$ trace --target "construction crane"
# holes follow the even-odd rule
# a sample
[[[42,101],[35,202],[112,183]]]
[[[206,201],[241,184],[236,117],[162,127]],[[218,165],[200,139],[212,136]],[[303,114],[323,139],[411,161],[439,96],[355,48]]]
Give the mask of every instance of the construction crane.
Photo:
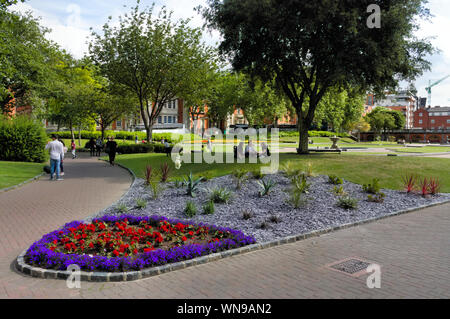
[[[430,79],[429,84],[429,86],[425,88],[428,93],[428,102],[430,107],[432,106],[431,102],[432,96],[432,88],[437,85],[444,81],[445,80],[450,77],[450,75],[447,75],[447,76],[437,81],[432,84]]]

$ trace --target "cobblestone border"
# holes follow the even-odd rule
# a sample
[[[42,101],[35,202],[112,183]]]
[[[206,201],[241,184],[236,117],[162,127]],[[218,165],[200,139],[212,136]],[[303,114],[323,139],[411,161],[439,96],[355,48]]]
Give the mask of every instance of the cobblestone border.
[[[1,193],[13,190],[21,187],[38,179],[46,174],[47,173],[43,172],[38,175],[19,184],[6,188],[0,189],[0,193]]]
[[[353,223],[346,224],[312,232],[287,237],[274,241],[251,245],[231,250],[200,257],[184,261],[146,269],[140,271],[136,271],[117,273],[95,272],[81,272],[80,277],[81,281],[98,282],[126,282],[139,280],[182,269],[215,261],[229,257],[278,246],[303,240],[314,237],[316,237],[339,230],[353,227],[412,212],[448,203],[450,203],[449,199],[444,201],[395,212],[387,215],[369,219]],[[15,264],[16,269],[25,274],[33,277],[47,279],[66,279],[72,274],[67,271],[58,271],[32,267],[25,263],[24,259],[27,249],[21,255],[17,257]]]

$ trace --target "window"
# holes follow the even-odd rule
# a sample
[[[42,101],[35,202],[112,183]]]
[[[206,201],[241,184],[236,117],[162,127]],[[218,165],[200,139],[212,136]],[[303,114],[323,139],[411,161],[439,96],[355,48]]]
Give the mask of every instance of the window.
[[[164,116],[164,122],[166,125],[167,121],[167,116]]]
[[[423,120],[419,120],[419,124],[423,124]]]
[[[117,120],[116,123],[116,127],[120,128],[119,127],[121,128],[122,126],[122,121],[121,120]]]
[[[170,123],[172,123],[172,118],[170,115],[168,118],[168,123],[172,124]]]
[[[435,120],[434,119],[430,121],[432,122],[430,123],[435,124]]]
[[[450,124],[450,119],[447,119],[447,124]]]
[[[419,117],[423,117],[423,113],[419,113]]]
[[[177,117],[175,116],[173,116],[173,123],[177,123]]]
[[[158,118],[158,123],[161,124],[162,124],[162,118],[160,115]]]

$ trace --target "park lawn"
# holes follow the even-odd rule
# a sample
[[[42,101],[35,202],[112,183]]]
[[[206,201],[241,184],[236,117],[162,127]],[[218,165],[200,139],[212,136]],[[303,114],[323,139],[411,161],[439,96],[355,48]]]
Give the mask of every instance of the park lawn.
[[[0,161],[0,189],[11,187],[17,185],[38,175],[43,172],[43,168],[44,164],[32,163],[12,162],[8,162]]]
[[[433,147],[412,147],[404,148],[406,147],[395,149],[396,152],[409,153],[449,153],[450,151],[450,147],[435,147],[431,146]]]
[[[449,168],[450,160],[446,159],[414,157],[400,157],[368,156],[342,153],[344,154],[317,154],[305,156],[301,156],[294,154],[280,154],[280,165],[291,160],[297,167],[305,167],[308,162],[312,164],[314,171],[319,174],[328,175],[333,174],[355,183],[360,184],[369,183],[375,178],[380,178],[380,185],[384,188],[401,190],[403,188],[402,177],[408,173],[413,173],[423,177],[439,177],[442,184],[442,191],[450,193],[450,172]],[[174,165],[170,159],[162,154],[134,154],[132,155],[121,155],[117,157],[117,162],[133,170],[138,177],[143,178],[145,166],[150,165],[158,171],[163,163],[168,162],[172,169],[172,179],[181,179],[191,172],[195,175],[208,174],[211,178],[230,174],[233,170],[238,168],[250,171],[260,168],[261,164],[187,164],[183,163],[180,170],[175,170]]]

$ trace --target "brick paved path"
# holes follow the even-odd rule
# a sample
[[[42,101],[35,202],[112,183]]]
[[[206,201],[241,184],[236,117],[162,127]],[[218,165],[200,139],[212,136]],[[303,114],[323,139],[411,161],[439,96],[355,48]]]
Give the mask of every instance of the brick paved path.
[[[12,272],[9,267],[15,256],[41,235],[70,220],[84,217],[90,209],[95,212],[98,208],[89,201],[95,201],[88,190],[72,189],[78,194],[73,208],[68,203],[64,187],[69,187],[68,183],[60,185],[59,191],[66,200],[56,200],[48,207],[35,199],[32,204],[36,209],[28,223],[24,216],[29,209],[30,197],[16,202],[8,198],[14,193],[0,196],[0,214],[3,219],[2,230],[8,233],[7,242],[1,241],[0,297],[75,298],[290,298],[450,298],[450,204],[431,208],[365,225],[347,229],[316,238],[247,254],[130,283],[82,283],[82,290],[68,290],[64,281],[35,279]],[[359,257],[382,266],[381,289],[368,289],[366,285],[367,274],[357,278],[328,269],[326,265],[350,257]],[[123,191],[127,181],[126,175],[113,169],[114,175],[108,182],[117,187],[116,198]],[[57,187],[57,183],[49,185],[42,181],[25,187],[22,191],[35,196],[43,187]],[[98,185],[102,178],[85,179],[84,187],[102,192],[105,188]],[[97,163],[81,162],[102,177],[106,169]],[[108,195],[108,201],[114,201],[114,196]],[[5,245],[13,246],[7,253]],[[4,220],[9,220],[9,224],[5,224]]]

